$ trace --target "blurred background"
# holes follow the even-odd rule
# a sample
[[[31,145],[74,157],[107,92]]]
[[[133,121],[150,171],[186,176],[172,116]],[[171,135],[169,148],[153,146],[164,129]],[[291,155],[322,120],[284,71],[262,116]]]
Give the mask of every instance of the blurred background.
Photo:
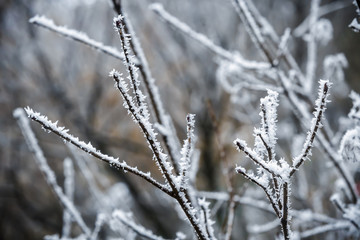
[[[27,20],[37,14],[53,19],[55,23],[87,33],[89,37],[120,49],[118,34],[113,30],[112,20],[115,15],[109,0],[1,0],[0,5],[0,234],[0,239],[41,239],[47,234],[60,233],[62,226],[62,208],[37,166],[12,115],[14,108],[29,106],[70,129],[72,133],[106,153],[117,156],[146,171],[152,171],[160,180],[160,175],[151,158],[151,153],[139,129],[124,109],[121,98],[108,74],[113,68],[125,72],[122,62],[88,47],[31,24]],[[251,140],[252,128],[259,124],[258,113],[259,98],[266,96],[266,92],[250,91],[241,94],[249,96],[247,102],[256,110],[246,117],[217,79],[218,58],[205,48],[162,22],[147,6],[155,1],[145,0],[123,0],[124,8],[132,23],[144,50],[167,110],[173,118],[180,139],[184,139],[186,132],[186,113],[196,113],[197,148],[201,151],[197,184],[198,189],[209,191],[225,191],[226,187],[224,175],[228,166],[233,166],[241,160],[232,143],[236,136]],[[318,45],[316,79],[326,77],[323,61],[326,56],[343,52],[349,65],[344,69],[345,81],[336,86],[326,115],[335,132],[342,129],[339,123],[341,117],[345,118],[351,106],[350,89],[360,93],[360,35],[353,32],[347,26],[355,16],[355,8],[350,1],[323,1],[321,5],[336,9],[321,16],[332,23],[331,41]],[[186,232],[187,223],[178,218],[174,205],[166,201],[147,184],[137,178],[110,168],[97,160],[90,158],[88,163],[99,173],[98,186],[121,207],[132,210],[138,221],[155,232],[169,238],[178,230]],[[246,32],[230,1],[218,0],[159,0],[168,11],[224,48],[233,51],[239,51],[245,57],[252,60],[260,60],[261,56]],[[318,211],[334,215],[334,209],[327,200],[334,190],[336,177],[319,178],[319,171],[326,171],[325,161],[317,161],[317,154],[315,150],[313,161],[298,174],[311,183],[302,195],[293,200],[294,208],[315,206]],[[266,1],[255,0],[254,4],[275,28],[276,32],[281,36],[287,27],[295,30],[309,14],[310,1],[286,1],[282,0]],[[71,154],[63,142],[52,134],[45,133],[38,124],[31,123],[50,165],[57,174],[58,183],[63,184],[63,159]],[[80,169],[76,166],[76,180],[75,202],[89,225],[93,226],[97,211],[103,206],[94,204]],[[289,110],[282,110],[279,117],[280,156],[289,157],[295,141],[295,135],[301,131]],[[306,44],[302,38],[293,36],[289,44],[289,48],[302,69],[306,68]],[[242,217],[247,211],[240,206],[237,209],[233,239],[249,239],[245,223],[250,223]],[[236,176],[234,186],[244,192],[244,177]],[[225,214],[221,205],[215,219],[220,223]],[[220,162],[220,153],[225,151],[229,164]],[[253,218],[250,222],[267,220]],[[73,227],[74,236],[80,230]],[[105,229],[100,238],[107,237]],[[287,100],[280,98],[280,105]],[[322,185],[322,192],[316,191]],[[291,126],[290,132],[284,130]]]

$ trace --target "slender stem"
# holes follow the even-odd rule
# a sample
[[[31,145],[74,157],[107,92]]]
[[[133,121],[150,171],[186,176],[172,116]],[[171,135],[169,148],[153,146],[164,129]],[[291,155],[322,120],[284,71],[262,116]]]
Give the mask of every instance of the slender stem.
[[[280,196],[280,191],[278,181],[275,175],[275,174],[272,173],[272,179],[274,186],[276,196],[278,203],[280,209],[282,209],[282,206]],[[267,150],[268,154],[268,157],[269,161],[272,160],[272,151],[271,149],[265,141],[262,135],[260,134],[258,134],[259,137]]]
[[[309,140],[307,140],[306,144],[303,151],[301,155],[298,159],[301,159],[297,161],[296,162],[292,169],[290,173],[290,177],[295,173],[307,158],[308,157],[313,146],[313,143],[317,134],[318,129],[320,128],[322,117],[324,112],[327,99],[327,96],[329,88],[328,83],[324,83],[323,87],[321,90],[322,98],[320,99],[321,101],[320,106],[318,106],[317,114],[315,117],[316,121],[315,124],[311,130],[308,135]]]
[[[263,185],[253,177],[249,175],[245,172],[240,170],[241,169],[236,169],[237,173],[239,173],[243,175],[248,179],[259,186],[259,187],[263,189],[273,208],[276,214],[280,219],[281,215],[281,214],[276,204],[276,202],[273,198],[271,194],[266,187],[266,186]]]
[[[96,158],[101,160],[119,169],[122,169],[129,172],[134,174],[142,178],[150,183],[162,191],[169,195],[172,195],[172,191],[166,186],[158,182],[149,175],[144,173],[140,171],[135,167],[131,167],[125,163],[121,163],[115,158],[101,153],[99,150],[95,149],[84,148],[84,142],[80,141],[76,138],[69,134],[62,132],[43,121],[39,120],[36,116],[30,115],[29,117],[33,120],[41,124],[44,129],[52,132],[60,137],[66,141],[71,143],[80,149],[95,157]]]
[[[41,17],[37,16],[30,19],[30,23],[31,23],[35,25],[49,30],[59,34],[65,37],[81,43],[90,47],[96,50],[98,50],[108,55],[117,59],[124,60],[124,55],[114,47],[103,45],[102,43],[88,37],[85,33],[62,26],[55,25],[55,23],[50,19],[48,19],[43,16]],[[133,61],[137,64],[137,60]]]
[[[138,106],[142,106],[143,104],[141,99],[139,95],[139,85],[133,63],[130,59],[129,52],[128,40],[124,28],[124,17],[119,17],[115,22],[119,35],[122,48],[124,52],[125,61],[128,73],[130,78],[137,103]]]
[[[224,240],[230,240],[232,233],[233,226],[235,217],[235,212],[236,204],[234,200],[234,194],[232,193],[230,193],[229,205],[228,210],[227,216],[226,223],[225,235]]]
[[[247,5],[244,0],[233,0],[233,4],[236,10],[236,11],[249,31],[249,33],[254,41],[254,42],[259,48],[265,56],[268,61],[272,66],[273,64],[273,59],[271,51],[265,44],[265,41],[259,28],[256,24],[256,22],[250,12]]]
[[[155,159],[161,170],[163,175],[169,184],[171,188],[171,196],[177,200],[194,229],[199,239],[203,240],[207,239],[207,235],[200,226],[195,217],[192,213],[192,206],[189,198],[183,195],[185,194],[179,191],[175,183],[173,176],[169,170],[166,166],[167,163],[160,157],[161,151],[156,143],[156,139],[151,136],[148,129],[139,116],[136,111],[126,92],[121,86],[119,77],[116,73],[112,76],[117,83],[117,87],[124,99],[127,105],[129,110],[132,114],[145,136],[155,157]]]
[[[289,187],[287,182],[286,181],[283,185],[283,207],[281,219],[280,218],[283,233],[284,237],[284,240],[290,240],[290,236],[289,217]]]
[[[257,164],[261,166],[263,168],[268,172],[271,174],[275,175],[276,176],[280,176],[276,173],[266,165],[266,163],[252,152],[249,148],[244,146],[237,140],[235,140],[235,143],[239,150],[243,152],[253,161]]]
[[[137,66],[138,67],[145,85],[145,88],[149,98],[152,109],[154,112],[156,121],[161,125],[167,124],[167,120],[165,118],[165,111],[162,102],[158,93],[158,87],[154,84],[154,80],[151,74],[148,63],[139,42],[133,35],[129,40],[129,43],[134,55],[139,63]],[[176,157],[176,150],[171,147],[169,136],[165,134],[161,134],[168,154],[176,173],[179,173],[180,169]],[[134,34],[130,20],[126,17],[122,21],[124,33],[130,35]],[[119,15],[123,15],[121,0],[113,0],[114,5],[114,9]],[[173,136],[176,136],[176,133],[172,133]]]

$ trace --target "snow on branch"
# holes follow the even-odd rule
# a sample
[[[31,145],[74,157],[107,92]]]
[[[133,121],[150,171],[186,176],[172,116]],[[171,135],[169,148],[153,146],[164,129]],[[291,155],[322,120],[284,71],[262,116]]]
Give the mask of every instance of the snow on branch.
[[[125,32],[124,21],[124,16],[120,15],[119,16],[114,18],[114,25],[119,35],[120,39],[121,46],[123,50],[124,54],[124,61],[123,61],[129,75],[128,78],[129,79],[131,83],[131,87],[136,98],[136,102],[137,106],[142,108],[144,109],[140,109],[141,114],[148,115],[148,113],[144,113],[143,111],[147,111],[147,110],[145,106],[145,97],[139,87],[140,86],[140,82],[138,78],[138,69],[135,65],[133,61],[134,57],[130,52],[131,49],[129,40],[130,42],[131,35],[130,35]]]
[[[187,124],[187,137],[186,139],[181,150],[180,169],[180,188],[186,189],[188,188],[189,174],[189,170],[191,166],[191,159],[193,154],[195,138],[194,132],[195,122],[194,117],[196,116],[193,114],[189,114],[186,116]]]
[[[133,231],[139,236],[146,239],[155,240],[163,240],[165,239],[161,237],[156,235],[151,231],[136,223],[134,221],[131,213],[126,213],[120,210],[115,210],[112,214],[112,220],[119,221],[119,222]]]
[[[249,225],[247,228],[248,231],[253,234],[258,234],[265,233],[272,230],[277,228],[279,225],[279,219],[275,219],[271,221],[264,224],[258,225]]]
[[[319,83],[320,84],[319,88],[318,97],[315,103],[316,107],[315,106],[314,118],[313,118],[310,130],[307,135],[302,151],[299,156],[295,157],[293,160],[293,166],[289,176],[291,176],[296,172],[304,161],[310,156],[311,156],[311,151],[315,137],[319,128],[322,126],[321,122],[323,115],[324,112],[326,108],[326,104],[330,101],[328,100],[329,92],[329,88],[331,87],[331,83],[327,80],[320,80]]]
[[[85,33],[77,31],[77,30],[70,29],[64,26],[57,26],[53,21],[53,20],[46,18],[48,17],[36,15],[29,20],[29,22],[36,25],[47,29],[66,37],[84,44],[89,46],[93,48],[120,60],[124,60],[124,54],[115,48],[110,46],[107,46],[102,43],[92,39],[85,34]]]
[[[91,170],[85,160],[85,157],[79,152],[77,152],[77,148],[70,144],[66,144],[69,149],[80,171],[84,177],[88,185],[89,189],[90,192],[93,198],[100,202],[102,197],[102,194],[97,185],[94,174],[99,173],[95,170],[91,171]],[[99,175],[98,178],[100,178]]]
[[[246,178],[257,185],[261,188],[262,188],[271,204],[276,215],[280,218],[281,214],[280,211],[278,203],[277,205],[277,201],[273,196],[272,192],[270,189],[268,184],[269,184],[267,177],[265,174],[261,177],[259,177],[255,175],[252,173],[247,172],[244,168],[237,166],[235,169],[237,173],[241,174]]]
[[[320,149],[326,154],[328,158],[335,167],[342,178],[343,178],[350,193],[351,200],[355,203],[357,198],[356,193],[354,186],[355,186],[349,172],[341,162],[341,157],[333,149],[334,147],[332,143],[328,141],[322,132],[318,132],[317,136],[319,144]],[[302,100],[298,97],[296,95],[293,89],[291,88],[289,79],[285,75],[282,71],[279,71],[279,77],[280,83],[284,90],[285,95],[292,106],[291,110],[292,110],[294,114],[297,118],[302,124],[303,128],[307,128],[307,121],[310,121],[310,115],[307,110],[305,104],[299,104]],[[326,128],[323,130],[326,132]]]
[[[132,49],[134,55],[139,61],[138,67],[143,78],[143,82],[148,95],[149,102],[154,112],[155,118],[159,126],[161,125],[165,131],[159,132],[162,136],[167,150],[169,154],[170,161],[172,161],[174,167],[176,172],[179,172],[179,168],[178,164],[179,160],[179,150],[180,146],[179,141],[177,137],[175,128],[173,126],[172,120],[170,116],[166,114],[159,92],[158,88],[155,83],[155,80],[152,76],[149,65],[145,56],[144,52],[132,26],[130,19],[126,15],[122,22],[125,34],[130,34],[131,37],[128,38],[130,46]],[[121,8],[119,8],[119,14],[123,14]]]
[[[114,70],[109,73],[111,75],[116,83],[116,86],[120,92],[124,100],[124,106],[132,116],[134,121],[138,124],[142,131],[149,145],[149,147],[152,151],[154,155],[156,161],[159,166],[160,170],[164,177],[172,187],[179,187],[175,186],[176,182],[172,173],[172,167],[170,163],[167,159],[167,155],[163,151],[161,147],[160,143],[157,139],[157,134],[152,127],[152,125],[149,121],[148,116],[143,116],[138,108],[135,104],[132,98],[128,93],[127,85],[121,75],[121,74]]]
[[[30,150],[34,155],[37,163],[40,169],[44,175],[47,182],[54,191],[56,195],[60,201],[66,209],[71,214],[73,218],[78,224],[83,232],[88,236],[90,236],[91,232],[89,228],[84,221],[81,215],[71,200],[64,193],[61,187],[58,185],[55,174],[48,164],[46,159],[39,145],[35,135],[32,130],[28,119],[25,114],[24,110],[20,108],[14,109],[13,115],[16,119],[28,146]],[[55,124],[48,122],[48,124],[57,126]],[[38,114],[37,117],[44,118]],[[32,110],[27,110],[31,113],[33,113]]]
[[[235,169],[237,173],[240,173],[263,189],[273,208],[280,221],[283,234],[285,240],[289,240],[292,234],[289,223],[291,218],[290,205],[291,182],[290,178],[298,169],[301,165],[311,154],[311,149],[317,132],[320,127],[323,114],[329,95],[328,91],[331,85],[328,81],[320,80],[319,95],[315,103],[316,106],[312,123],[311,128],[306,139],[303,149],[300,155],[294,159],[292,168],[282,157],[278,160],[275,159],[275,147],[277,142],[276,133],[277,114],[276,109],[278,105],[278,93],[270,90],[268,92],[268,96],[260,100],[261,112],[260,111],[261,121],[261,129],[254,129],[255,143],[255,147],[253,151],[244,141],[237,138],[234,142],[238,149],[246,154],[246,156],[259,166],[258,170],[256,174],[248,171],[242,167],[238,166]],[[268,154],[268,161],[263,160],[264,152]],[[272,177],[272,184],[269,183],[269,177]]]
[[[249,197],[244,196],[234,195],[233,199],[236,204],[240,204],[252,207],[258,209],[262,210],[269,213],[274,213],[274,212],[271,206],[266,202],[261,200],[257,200]],[[229,201],[230,197],[229,193],[223,192],[211,192],[199,191],[201,192],[197,192],[197,196],[201,198],[204,198],[212,200],[223,201]]]
[[[275,157],[275,151],[274,151],[276,144],[277,140],[276,135],[277,125],[276,127],[277,121],[277,115],[278,97],[278,93],[274,91],[270,90],[268,90],[268,95],[260,100],[261,111],[259,115],[261,116],[261,132],[260,134],[264,139],[266,143],[268,149],[269,155],[269,160],[273,160]]]
[[[110,72],[110,76],[115,80],[118,89],[123,97],[125,106],[131,114],[136,123],[139,125],[147,140],[156,160],[165,179],[171,184],[177,184],[172,174],[173,164],[169,162],[168,157],[163,151],[160,144],[157,139],[156,135],[157,135],[152,127],[152,125],[149,121],[150,114],[149,114],[145,100],[145,97],[139,87],[140,83],[138,79],[137,68],[132,62],[132,56],[130,56],[130,45],[129,41],[130,35],[126,33],[124,17],[120,15],[114,19],[114,24],[119,34],[121,43],[125,57],[124,63],[127,69],[129,75],[128,80],[129,78],[136,100],[136,105],[132,98],[128,93],[128,89],[121,74],[114,70]]]
[[[209,207],[210,203],[205,200],[207,199],[203,198],[198,200],[198,203],[201,210],[201,218],[202,220],[209,238],[209,239],[216,240],[216,238],[214,234],[214,230],[212,226],[215,223],[212,219],[211,221],[210,215],[211,215]]]
[[[212,42],[209,38],[202,34],[198,33],[193,30],[187,25],[168,13],[160,3],[155,3],[150,5],[151,10],[153,10],[156,14],[160,16],[162,20],[196,41],[204,46],[214,53],[221,57],[238,65],[246,69],[252,69],[257,70],[266,69],[270,68],[270,64],[263,62],[249,61],[243,58],[238,54],[234,54],[226,50]]]
[[[106,222],[108,220],[106,214],[101,213],[100,212],[97,216],[94,229],[91,235],[91,236],[90,240],[94,240],[98,239],[98,235],[102,227]]]
[[[304,231],[300,233],[300,237],[302,238],[306,238],[320,234],[324,233],[337,231],[341,230],[345,230],[350,228],[350,224],[349,223],[344,221],[340,221],[340,222],[333,223],[320,226]]]
[[[280,39],[278,47],[276,54],[276,58],[273,61],[274,65],[278,65],[281,57],[282,58],[285,54],[286,56],[288,42],[291,36],[291,30],[290,28],[286,28],[283,34]]]
[[[258,154],[258,153],[253,150],[249,147],[247,145],[245,141],[238,139],[237,138],[234,142],[234,143],[237,147],[237,148],[240,152],[244,152],[246,156],[250,159],[256,164],[260,166],[265,170],[270,173],[275,175],[278,176],[282,174],[282,172],[280,168],[277,164],[268,163],[263,160]]]
[[[246,29],[250,36],[252,40],[265,56],[269,63],[272,64],[274,63],[274,60],[271,55],[271,50],[270,52],[269,46],[267,46],[261,30],[257,24],[251,12],[250,12],[246,2],[243,0],[233,0],[232,2],[238,15],[239,15],[246,28]]]
[[[53,123],[45,116],[37,112],[35,112],[30,108],[28,107],[24,109],[28,115],[28,117],[37,122],[41,124],[44,129],[50,132],[54,133],[60,137],[65,141],[71,143],[82,150],[95,157],[109,164],[117,169],[122,169],[126,172],[130,172],[144,179],[159,189],[168,194],[171,194],[171,190],[166,186],[158,182],[153,178],[152,178],[150,173],[145,173],[141,171],[136,167],[132,167],[123,161],[124,162],[120,162],[119,159],[102,153],[94,147],[93,147],[91,143],[86,143],[80,140],[67,132],[70,130],[57,126],[57,122]]]
[[[125,33],[124,26],[124,17],[121,15],[114,19],[114,24],[119,32],[125,56],[125,60],[124,62],[129,74],[129,80],[132,85],[133,91],[137,99],[138,107],[132,97],[128,92],[128,87],[121,74],[115,70],[112,70],[109,75],[115,80],[115,86],[119,91],[124,101],[124,105],[128,112],[141,129],[149,145],[149,147],[153,153],[153,158],[158,166],[162,175],[170,186],[171,190],[169,190],[171,196],[177,200],[194,229],[197,235],[201,239],[207,239],[207,235],[202,227],[199,223],[199,220],[196,215],[197,212],[192,205],[191,198],[187,191],[180,190],[180,185],[172,171],[174,167],[168,159],[168,155],[164,153],[160,143],[157,138],[157,134],[153,128],[149,120],[149,114],[140,89],[135,89],[138,85],[138,81],[135,74],[134,74],[136,70],[132,64],[131,59],[126,57],[128,53],[129,47],[126,43],[126,38],[131,37]],[[159,125],[161,129],[166,129]],[[171,126],[168,123],[167,126]]]
[[[64,184],[64,189],[66,196],[70,199],[68,200],[73,201],[74,189],[75,184],[74,183],[74,167],[71,159],[69,158],[65,158],[63,163],[64,169],[64,175],[65,179]],[[62,234],[62,238],[66,238],[69,237],[71,229],[71,225],[72,219],[71,214],[66,208],[63,214],[63,223]]]

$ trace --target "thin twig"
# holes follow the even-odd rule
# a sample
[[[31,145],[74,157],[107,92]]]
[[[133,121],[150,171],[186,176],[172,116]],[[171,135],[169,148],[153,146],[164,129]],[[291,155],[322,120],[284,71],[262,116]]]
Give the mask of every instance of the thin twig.
[[[316,110],[315,117],[313,121],[311,129],[308,133],[308,135],[302,152],[300,156],[294,158],[294,164],[292,169],[290,173],[290,177],[294,174],[308,157],[311,152],[312,146],[316,135],[318,130],[321,126],[321,122],[323,114],[325,110],[330,84],[328,81],[320,81],[320,87],[319,92],[318,105]]]
[[[236,170],[237,173],[241,174],[251,181],[257,185],[261,188],[262,188],[270,202],[276,214],[280,219],[281,215],[279,208],[277,206],[276,201],[272,196],[271,192],[268,189],[268,188],[258,181],[255,177],[248,174],[243,168],[237,167]]]
[[[166,149],[169,155],[169,159],[172,163],[174,167],[176,173],[179,173],[179,169],[180,169],[177,157],[178,148],[175,146],[179,145],[175,130],[172,126],[172,121],[170,117],[166,114],[160,96],[159,91],[151,74],[150,68],[140,43],[135,35],[130,19],[127,17],[125,17],[122,22],[125,34],[130,36],[129,43],[134,55],[139,62],[138,67],[142,76],[146,91],[148,95],[152,109],[154,112],[156,121],[161,125],[165,127],[167,131],[163,132],[160,132],[164,141]],[[121,0],[113,0],[114,8],[118,15],[124,15],[122,7]],[[168,134],[170,130],[171,134]]]
[[[17,119],[19,127],[20,127],[23,135],[30,150],[34,155],[35,159],[39,165],[40,169],[45,176],[47,182],[51,187],[60,201],[66,209],[71,214],[73,218],[78,224],[82,231],[88,236],[90,236],[91,232],[89,228],[86,224],[81,215],[78,211],[74,204],[64,193],[62,189],[58,184],[56,179],[55,174],[48,164],[46,159],[30,126],[30,122],[26,117],[23,109],[17,108],[19,109],[15,109],[13,115]]]
[[[142,178],[150,183],[162,191],[169,195],[172,194],[171,190],[166,186],[158,182],[153,178],[151,177],[149,173],[145,173],[137,169],[137,167],[130,167],[127,163],[123,162],[119,162],[118,158],[113,157],[102,153],[91,145],[90,143],[87,144],[70,134],[68,134],[64,127],[59,127],[54,123],[50,121],[44,116],[40,114],[35,112],[29,108],[25,108],[26,112],[31,119],[41,124],[44,129],[52,132],[60,137],[67,142],[69,142],[84,151],[98,159],[103,161],[118,169],[123,169],[123,170],[134,174]]]
[[[209,39],[205,35],[196,32],[190,28],[190,27],[173,16],[166,11],[164,9],[162,5],[157,3],[151,5],[151,9],[158,15],[167,23],[179,30],[186,35],[190,37],[201,44],[214,53],[218,55],[218,56],[236,64],[244,68],[254,70],[265,69],[269,69],[270,65],[264,62],[260,62],[250,61],[243,59],[240,55],[236,55],[230,52],[215,44]]]
[[[43,16],[35,16],[28,21],[33,24],[44,28],[57,33],[63,36],[86,45],[100,51],[113,57],[122,60],[124,60],[124,54],[119,51],[115,48],[110,46],[103,45],[103,43],[97,41],[92,39],[85,34],[85,33],[62,26],[57,26],[52,20],[47,18]],[[134,62],[137,63],[136,59]]]

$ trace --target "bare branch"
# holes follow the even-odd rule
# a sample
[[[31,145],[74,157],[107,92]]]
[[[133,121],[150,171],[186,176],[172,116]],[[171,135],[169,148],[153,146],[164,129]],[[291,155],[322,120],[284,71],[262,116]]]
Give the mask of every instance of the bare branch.
[[[85,33],[62,26],[58,26],[53,22],[54,21],[43,16],[39,16],[37,15],[29,20],[29,22],[36,25],[57,33],[63,36],[73,40],[84,44],[90,47],[100,51],[113,57],[117,59],[124,60],[124,54],[120,52],[115,48],[110,46],[103,45],[103,43],[99,42],[88,37]]]

